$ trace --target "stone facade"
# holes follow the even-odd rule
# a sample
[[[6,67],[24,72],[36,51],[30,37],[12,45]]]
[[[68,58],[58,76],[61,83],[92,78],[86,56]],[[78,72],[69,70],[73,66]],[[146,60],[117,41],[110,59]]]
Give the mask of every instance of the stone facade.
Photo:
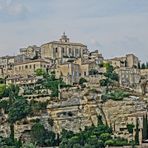
[[[70,84],[77,83],[79,82],[80,72],[80,66],[78,64],[70,63],[63,63],[65,64],[58,65],[55,71],[56,72],[56,76],[59,78],[63,78],[63,81],[67,83],[65,84]]]
[[[141,79],[140,70],[139,69],[131,68],[121,68],[117,70],[117,72],[119,75],[119,81],[121,86],[133,86],[139,84]]]
[[[25,55],[27,58],[28,59],[36,59],[41,57],[41,48],[36,46],[35,44],[34,46],[30,46],[26,48],[22,48],[20,49],[20,53],[21,55]]]
[[[83,52],[84,54],[87,50],[87,46],[80,43],[74,43],[70,42],[69,38],[67,38],[66,34],[65,36],[65,32],[60,39],[61,40],[57,41],[50,42],[41,46],[41,57],[43,58],[60,59],[61,61],[61,63],[64,58],[78,58],[83,57]]]
[[[137,57],[133,54],[128,54],[124,57],[116,57],[112,59],[109,59],[108,62],[110,63],[115,67],[119,68],[123,67],[134,68],[138,68],[139,61],[138,57]]]
[[[48,61],[46,61],[42,59],[38,59],[38,60],[27,61],[23,63],[19,63],[14,66],[14,71],[13,75],[22,75],[20,76],[34,75],[36,70],[38,69],[42,69],[45,70],[50,67],[51,63]]]

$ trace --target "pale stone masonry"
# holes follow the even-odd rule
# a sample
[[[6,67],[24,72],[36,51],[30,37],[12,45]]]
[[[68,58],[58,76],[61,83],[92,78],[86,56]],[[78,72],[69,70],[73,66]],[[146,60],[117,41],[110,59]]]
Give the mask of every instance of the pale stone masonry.
[[[62,62],[64,58],[78,58],[83,57],[83,54],[87,52],[87,46],[80,43],[76,43],[70,42],[69,38],[66,37],[65,32],[60,39],[59,41],[55,41],[44,44],[41,47],[41,57],[44,58],[59,59],[61,63]]]
[[[34,75],[36,70],[39,69],[48,70],[46,69],[50,68],[50,64],[51,65],[49,61],[46,61],[42,59],[38,59],[36,60],[28,61],[21,63],[16,64],[14,67],[14,71],[13,75],[22,75],[20,76]]]
[[[138,57],[137,57],[133,54],[128,54],[124,57],[116,57],[112,59],[106,60],[109,62],[115,67],[119,68],[122,67],[137,68],[138,68],[138,65],[140,61],[139,61]]]

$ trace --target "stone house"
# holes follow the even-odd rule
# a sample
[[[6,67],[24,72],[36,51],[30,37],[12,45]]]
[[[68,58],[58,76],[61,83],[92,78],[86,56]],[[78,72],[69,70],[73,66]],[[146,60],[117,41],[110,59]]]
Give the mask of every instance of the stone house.
[[[14,65],[14,70],[13,75],[20,75],[25,77],[26,76],[30,75],[34,75],[36,70],[42,68],[40,69],[47,70],[50,68],[51,63],[48,61],[41,59],[36,59],[38,60],[33,60],[24,62],[22,63],[18,63]]]
[[[113,65],[113,67],[119,68],[124,67],[134,68],[138,68],[139,61],[138,57],[137,57],[133,54],[128,54],[124,57],[116,57],[112,59],[110,59],[107,61]]]
[[[20,53],[21,55],[25,55],[27,58],[28,59],[34,59],[41,58],[41,48],[36,46],[35,44],[34,46],[30,46],[26,48],[22,48],[20,49]]]
[[[59,41],[53,41],[42,45],[41,48],[41,57],[43,58],[60,59],[61,59],[61,61],[65,58],[78,58],[83,57],[83,55],[87,50],[87,46],[80,43],[76,43],[70,42],[69,38],[65,35],[65,32],[60,39]]]
[[[128,67],[124,68],[124,67],[116,70],[119,76],[119,82],[121,86],[131,86],[138,85],[140,82],[141,77],[140,74],[140,70],[135,68],[126,68]]]
[[[7,76],[8,73],[12,71],[14,66],[15,61],[14,58],[16,57],[12,56],[3,56],[5,57],[0,57],[0,76],[3,77]]]
[[[63,80],[66,84],[70,84],[77,83],[79,82],[80,72],[80,66],[77,64],[68,62],[63,64],[57,65],[56,71],[55,69],[56,77],[59,78],[63,78]]]

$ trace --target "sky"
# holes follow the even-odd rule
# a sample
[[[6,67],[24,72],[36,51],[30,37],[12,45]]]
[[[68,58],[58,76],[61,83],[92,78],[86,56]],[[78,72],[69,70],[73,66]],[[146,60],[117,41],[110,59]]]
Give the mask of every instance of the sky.
[[[129,53],[133,53],[140,58],[141,61],[148,61],[148,0],[0,0],[0,56],[7,55],[16,55],[19,51],[20,48],[28,47],[30,45],[35,45],[40,46],[45,43],[55,40],[58,40],[63,32],[65,32],[72,42],[79,42],[87,45],[89,50],[98,50],[102,53],[105,58],[111,58],[117,56],[123,56]]]

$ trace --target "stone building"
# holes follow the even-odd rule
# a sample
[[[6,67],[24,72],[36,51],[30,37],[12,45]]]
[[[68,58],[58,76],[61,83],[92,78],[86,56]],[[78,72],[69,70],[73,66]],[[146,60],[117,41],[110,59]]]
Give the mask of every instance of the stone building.
[[[84,61],[80,58],[78,59],[73,63],[79,64],[77,65],[80,65],[80,76],[82,77],[89,76],[89,73],[91,70],[96,68],[96,63],[93,59],[93,61],[86,60]]]
[[[128,67],[124,68],[125,67],[118,69],[117,72],[119,76],[119,79],[120,85],[125,86],[134,86],[139,84],[140,82],[141,77],[140,74],[140,70],[135,68],[126,68]]]
[[[34,46],[30,46],[26,48],[22,48],[20,49],[20,53],[21,55],[25,55],[28,59],[37,59],[41,57],[41,50],[39,46],[38,48],[35,44]]]
[[[122,67],[137,68],[138,68],[139,61],[138,57],[137,57],[133,54],[128,54],[124,57],[116,57],[112,59],[110,59],[107,61],[113,65],[113,66],[118,68]]]
[[[14,56],[3,56],[5,57],[0,57],[0,75],[1,77],[5,77],[7,74],[13,70],[15,60],[14,62]]]
[[[25,77],[26,76],[30,75],[34,75],[36,70],[42,68],[40,69],[47,70],[49,68],[50,68],[51,63],[48,61],[46,61],[42,59],[39,59],[35,60],[27,61],[22,63],[18,63],[15,65],[14,66],[14,71],[13,75],[20,75]]]
[[[64,58],[78,58],[83,57],[83,54],[87,52],[87,46],[80,43],[76,43],[70,42],[69,38],[65,35],[65,32],[60,39],[59,41],[55,41],[44,44],[41,47],[41,57],[44,58],[58,59],[61,62],[59,63],[63,63]]]
[[[140,72],[141,76],[147,79],[148,79],[148,69],[140,69]]]
[[[80,74],[80,65],[73,63],[68,62],[63,64],[58,65],[55,72],[56,72],[56,77],[59,78],[63,78],[63,80],[66,84],[70,84],[77,83],[79,82]]]

